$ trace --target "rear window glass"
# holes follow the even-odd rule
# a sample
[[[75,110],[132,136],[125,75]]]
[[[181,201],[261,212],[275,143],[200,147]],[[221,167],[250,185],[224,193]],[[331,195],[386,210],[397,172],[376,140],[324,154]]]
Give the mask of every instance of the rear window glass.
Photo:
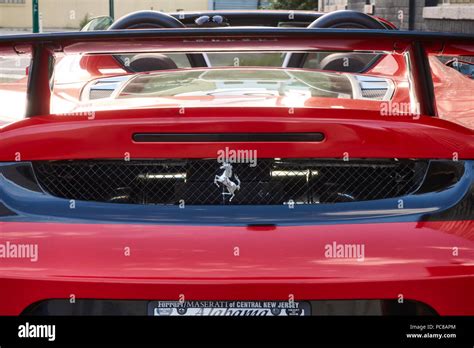
[[[279,52],[251,52],[168,53],[148,53],[113,55],[90,55],[64,56],[56,63],[54,91],[52,102],[52,113],[79,113],[90,110],[124,109],[157,107],[218,105],[222,107],[247,105],[270,106],[301,106],[380,110],[380,102],[391,100],[397,92],[404,91],[395,88],[398,82],[392,75],[403,61],[381,52]],[[193,61],[197,58],[209,67],[193,67]],[[299,61],[300,68],[292,67]]]
[[[432,75],[437,112],[439,117],[472,129],[474,129],[474,99],[473,95],[474,87],[474,56],[449,56],[431,55],[429,59]]]
[[[300,98],[319,97],[328,98],[363,99],[362,93],[357,89],[363,81],[361,76],[324,72],[289,70],[291,69],[270,70],[246,68],[248,69],[224,69],[193,71],[184,71],[152,74],[136,76],[130,80],[117,96],[119,98],[127,98],[144,97],[149,98],[175,96],[214,96],[218,95],[229,96],[270,96]],[[380,95],[380,99],[388,99],[392,90],[390,80],[381,78],[373,78],[371,81],[386,92]]]
[[[26,57],[4,57],[0,56],[0,125],[14,121],[23,118],[25,114],[26,108],[27,70],[30,63],[30,59]]]

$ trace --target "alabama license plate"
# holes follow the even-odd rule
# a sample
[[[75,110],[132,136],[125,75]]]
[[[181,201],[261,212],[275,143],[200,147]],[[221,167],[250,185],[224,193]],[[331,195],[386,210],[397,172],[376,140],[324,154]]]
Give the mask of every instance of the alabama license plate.
[[[311,308],[309,302],[272,301],[181,301],[151,301],[148,306],[148,314],[155,316],[306,316],[311,315]]]

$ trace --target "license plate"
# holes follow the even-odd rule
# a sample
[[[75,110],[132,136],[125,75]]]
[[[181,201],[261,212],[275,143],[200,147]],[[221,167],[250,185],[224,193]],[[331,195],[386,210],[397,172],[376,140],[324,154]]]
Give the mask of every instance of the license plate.
[[[154,316],[306,316],[311,315],[311,308],[309,302],[270,301],[185,301],[181,302],[177,301],[151,301],[148,306],[148,314]]]

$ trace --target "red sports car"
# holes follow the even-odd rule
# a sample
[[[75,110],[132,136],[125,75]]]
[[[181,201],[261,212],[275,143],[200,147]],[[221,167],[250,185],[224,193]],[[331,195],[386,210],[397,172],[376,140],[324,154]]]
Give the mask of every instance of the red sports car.
[[[176,13],[141,11],[118,19],[108,30],[0,37],[0,57],[28,65],[27,76],[1,81],[0,92],[0,315],[239,315],[272,316],[303,315],[474,315],[474,81],[471,77],[474,36],[400,31],[387,21],[352,11],[328,13],[284,11]]]

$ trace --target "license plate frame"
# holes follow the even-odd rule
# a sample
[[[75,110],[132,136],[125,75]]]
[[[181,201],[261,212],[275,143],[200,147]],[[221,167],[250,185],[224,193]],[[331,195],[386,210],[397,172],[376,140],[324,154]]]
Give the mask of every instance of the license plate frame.
[[[230,301],[149,301],[147,309],[149,316],[307,316],[311,315],[311,306],[309,302],[305,301],[296,301],[292,302],[286,301],[236,301],[232,300]]]

